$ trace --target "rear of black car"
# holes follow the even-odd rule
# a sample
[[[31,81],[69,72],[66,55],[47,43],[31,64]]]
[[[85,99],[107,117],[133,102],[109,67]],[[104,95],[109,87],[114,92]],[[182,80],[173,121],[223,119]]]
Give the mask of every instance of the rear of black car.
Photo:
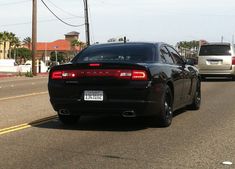
[[[149,68],[156,59],[156,49],[154,44],[148,43],[131,43],[129,44],[112,44],[92,46],[86,49],[74,58],[70,64],[56,66],[51,69],[48,86],[50,96],[50,100],[54,108],[59,114],[70,115],[109,115],[136,116],[158,114],[159,106],[162,102],[163,88],[162,84],[156,79],[152,79],[154,72],[150,72]]]

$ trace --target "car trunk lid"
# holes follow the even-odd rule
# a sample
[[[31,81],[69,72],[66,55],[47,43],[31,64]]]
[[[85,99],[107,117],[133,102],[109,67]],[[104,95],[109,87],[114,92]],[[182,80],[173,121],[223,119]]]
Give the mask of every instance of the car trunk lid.
[[[74,64],[64,65],[54,69],[50,72],[50,79],[54,80],[75,81],[79,81],[81,85],[83,83],[92,84],[107,84],[115,82],[141,81],[146,81],[150,78],[149,77],[148,69],[144,66],[138,64],[124,63],[78,63]]]
[[[228,55],[229,56],[199,56],[198,60],[198,64],[200,69],[219,70],[230,70],[232,65],[232,57]]]

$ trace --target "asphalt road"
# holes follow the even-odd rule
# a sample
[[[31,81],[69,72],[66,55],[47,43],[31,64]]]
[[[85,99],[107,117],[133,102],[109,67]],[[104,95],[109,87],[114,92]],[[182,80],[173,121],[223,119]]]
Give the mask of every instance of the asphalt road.
[[[6,78],[0,79],[0,98],[22,95],[32,93],[44,92],[47,91],[47,83],[48,79],[47,76],[42,76],[38,77],[31,78],[25,77],[18,77]]]
[[[127,119],[110,117],[88,118],[82,118],[78,124],[72,127],[65,127],[56,119],[24,129],[5,134],[0,135],[0,169],[7,169],[18,168],[26,169],[30,168],[57,169],[118,169],[122,168],[129,169],[173,169],[177,168],[181,169],[226,169],[235,168],[235,106],[234,102],[235,94],[235,82],[224,80],[218,80],[216,81],[208,81],[202,83],[202,105],[199,111],[182,110],[176,113],[171,126],[167,128],[163,128],[153,127],[149,121],[145,119]],[[53,115],[54,113],[49,103],[47,94],[40,94],[33,96],[25,96],[25,97],[0,101],[0,124],[1,128],[8,127],[32,120],[40,117]],[[222,165],[222,161],[230,161],[234,163],[229,166]],[[38,92],[42,92],[44,88],[36,87]]]
[[[17,77],[0,79],[0,129],[17,125],[24,123],[26,123],[42,118],[53,115],[55,115],[54,111],[49,103],[49,99],[47,89],[47,83],[48,79],[47,76],[42,76],[40,77],[29,78],[23,77]]]

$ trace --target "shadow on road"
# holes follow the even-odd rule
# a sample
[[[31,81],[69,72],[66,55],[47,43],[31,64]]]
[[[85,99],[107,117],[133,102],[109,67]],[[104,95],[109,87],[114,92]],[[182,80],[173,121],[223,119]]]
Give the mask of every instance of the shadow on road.
[[[45,128],[53,129],[66,130],[75,130],[94,131],[115,131],[119,132],[124,131],[133,131],[142,130],[148,128],[145,118],[144,120],[139,118],[126,119],[121,117],[82,117],[77,124],[69,126],[68,125],[64,125],[57,119],[55,119],[39,125],[35,125],[34,127]]]
[[[202,82],[235,82],[233,79],[229,78],[225,78],[221,77],[222,78],[218,77],[212,77],[214,78],[210,77],[212,78],[207,78],[202,80]]]
[[[67,125],[62,124],[57,118],[53,120],[37,125],[32,125],[35,127],[52,129],[65,130],[75,130],[94,131],[114,131],[118,132],[129,131],[134,131],[143,130],[149,128],[162,128],[157,120],[150,117],[127,118],[119,117],[114,117],[116,116],[110,117],[103,116],[101,117],[82,117],[77,124],[69,126]],[[174,113],[174,117],[186,112],[185,109],[180,109],[182,110],[179,110]],[[174,123],[174,118],[173,121]]]

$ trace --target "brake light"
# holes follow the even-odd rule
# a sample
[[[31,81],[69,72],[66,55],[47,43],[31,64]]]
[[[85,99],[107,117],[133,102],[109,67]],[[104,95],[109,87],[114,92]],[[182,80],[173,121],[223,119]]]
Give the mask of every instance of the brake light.
[[[102,65],[98,63],[92,63],[88,65],[91,67],[100,67]]]
[[[52,71],[51,79],[62,79],[62,71],[54,71],[53,73]]]
[[[232,58],[232,65],[235,65],[235,56],[233,57]]]
[[[77,77],[77,72],[74,70],[70,70],[66,71],[56,71],[52,72],[51,79],[72,79]]]
[[[122,79],[128,79],[126,80],[131,79],[132,75],[132,71],[130,70],[119,70],[117,76],[117,78]]]
[[[142,70],[133,70],[132,73],[132,80],[147,80],[147,75],[146,71]]]
[[[62,76],[63,79],[72,79],[77,77],[77,75],[76,71],[70,70],[72,71],[63,71]]]
[[[58,79],[72,79],[80,77],[80,78],[89,77],[112,77],[120,79],[131,80],[148,80],[147,73],[145,70],[132,70],[108,69],[84,69],[82,70],[75,70],[57,71],[53,71],[51,75],[51,79],[57,80]]]

